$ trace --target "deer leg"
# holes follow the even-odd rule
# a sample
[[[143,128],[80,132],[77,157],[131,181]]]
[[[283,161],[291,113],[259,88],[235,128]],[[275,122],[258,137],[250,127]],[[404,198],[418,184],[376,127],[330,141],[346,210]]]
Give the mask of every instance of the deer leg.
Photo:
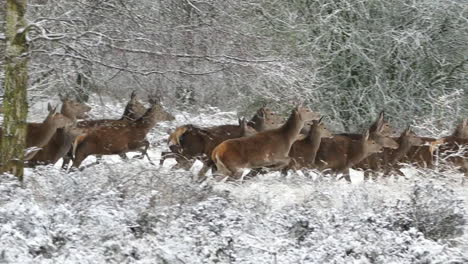
[[[274,170],[278,170],[282,169],[286,167],[290,164],[292,159],[289,157],[284,157],[286,158],[281,158],[275,159],[274,165],[268,168],[270,168]]]
[[[211,168],[212,170],[215,166],[216,167],[214,163],[211,159],[207,160],[204,160],[203,162],[203,166],[202,168],[194,178],[194,181],[199,182],[201,182],[205,180],[206,179],[206,175],[207,171]]]
[[[349,173],[349,168],[345,168],[347,169],[344,169],[338,172],[339,173],[341,172],[343,175],[342,176],[338,178],[338,181],[344,178],[347,182],[351,183],[350,172]]]
[[[164,161],[168,158],[175,158],[175,154],[171,152],[162,152],[161,154],[160,165],[163,165]]]
[[[122,158],[120,159],[127,160],[128,158],[126,154],[127,153],[119,153],[121,154],[117,154]]]
[[[69,166],[69,164],[72,159],[72,153],[71,148],[63,158],[62,169],[67,170]]]
[[[139,142],[131,146],[130,149],[132,150],[144,147],[144,149],[140,151],[142,153],[139,155],[133,157],[135,158],[139,158],[141,159],[145,157],[145,155],[150,163],[150,164],[154,165],[154,164],[151,160],[147,152],[147,149],[148,151],[150,145],[149,141],[145,139],[145,140]]]
[[[88,155],[86,152],[86,142],[84,142],[77,146],[75,154],[73,161],[72,167],[79,168],[81,164],[86,158]]]

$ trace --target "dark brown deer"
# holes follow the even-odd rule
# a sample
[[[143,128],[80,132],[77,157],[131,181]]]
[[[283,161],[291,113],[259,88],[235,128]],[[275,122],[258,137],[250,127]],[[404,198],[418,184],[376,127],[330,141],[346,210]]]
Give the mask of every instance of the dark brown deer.
[[[273,166],[273,168],[281,169],[289,164],[290,160],[288,155],[292,145],[298,138],[300,132],[305,122],[320,118],[319,114],[312,111],[304,107],[296,107],[292,112],[289,118],[281,127],[274,129],[261,132],[252,136],[227,140],[218,145],[213,151],[210,158],[215,162],[217,168],[221,173],[234,179],[238,179],[241,175],[240,169],[247,168],[260,168]]]
[[[134,151],[142,147],[149,148],[149,142],[145,139],[146,135],[156,124],[161,118],[160,111],[162,107],[158,104],[154,104],[142,117],[133,122],[122,120],[114,122],[110,125],[105,125],[97,126],[89,130],[83,135],[78,136],[74,142],[73,151],[74,155],[73,166],[78,168],[84,159],[90,155],[111,155],[124,153],[130,151]]]
[[[55,164],[59,159],[64,157],[71,148],[74,139],[77,135],[73,134],[73,130],[74,126],[71,126],[63,128],[58,128],[56,132],[50,140],[33,158],[28,161],[28,165],[32,166],[40,164]],[[78,119],[87,117],[86,113],[92,109],[88,105],[60,96],[62,103],[61,114],[72,120],[74,123]]]
[[[28,149],[26,154],[24,160],[27,161],[33,158],[41,148],[43,148],[50,140],[59,128],[64,128],[64,127],[73,125],[73,121],[62,114],[56,112],[56,107],[52,108],[53,107],[48,103],[48,110],[49,112],[45,120],[41,123],[27,123],[27,131],[26,146]],[[0,128],[0,141],[3,132]]]
[[[333,137],[332,133],[329,131],[323,122],[323,117],[318,121],[314,120],[305,138],[294,142],[289,153],[289,157],[293,159],[292,163],[288,167],[289,169],[293,169],[297,170],[303,168],[315,168],[315,162],[316,154],[320,146],[322,138],[329,138]]]
[[[213,165],[210,159],[212,150],[222,142],[229,139],[252,135],[257,132],[248,125],[245,119],[239,119],[239,125],[226,125],[204,128],[198,127],[190,124],[179,127],[169,136],[168,142],[171,152],[167,153],[163,153],[163,157],[161,160],[161,165],[165,159],[172,157],[176,159],[178,167],[190,168],[191,165],[194,159],[198,159],[204,162],[205,166],[200,173],[206,172]]]
[[[331,138],[323,138],[316,156],[316,165],[318,169],[323,171],[328,169],[336,173],[343,173],[343,175],[340,179],[344,177],[347,181],[350,181],[349,169],[351,168],[373,153],[377,153],[382,152],[383,146],[377,143],[374,139],[370,138],[369,130],[366,130],[358,140],[353,140],[349,137],[340,135],[336,135]]]

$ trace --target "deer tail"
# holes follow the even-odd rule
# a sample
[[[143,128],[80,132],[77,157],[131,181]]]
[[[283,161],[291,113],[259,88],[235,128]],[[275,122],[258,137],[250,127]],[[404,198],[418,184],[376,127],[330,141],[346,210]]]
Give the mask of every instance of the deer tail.
[[[228,168],[223,162],[221,158],[219,156],[219,152],[216,151],[213,156],[213,161],[215,164],[218,171],[222,173],[230,175],[232,173]]]

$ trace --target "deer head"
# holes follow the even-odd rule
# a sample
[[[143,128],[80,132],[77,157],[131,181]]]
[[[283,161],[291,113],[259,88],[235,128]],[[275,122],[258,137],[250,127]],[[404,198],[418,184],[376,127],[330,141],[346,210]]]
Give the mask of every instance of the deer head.
[[[80,103],[74,100],[72,100],[59,94],[60,99],[62,103],[62,106],[61,113],[69,118],[74,119],[84,119],[88,117],[86,113],[90,111],[91,107],[83,103]]]

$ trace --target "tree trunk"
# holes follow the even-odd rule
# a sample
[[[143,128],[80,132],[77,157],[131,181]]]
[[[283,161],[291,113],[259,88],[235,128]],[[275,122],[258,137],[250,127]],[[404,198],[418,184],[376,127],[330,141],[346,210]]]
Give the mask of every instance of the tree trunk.
[[[23,178],[23,164],[26,141],[27,125],[26,121],[28,108],[27,101],[28,70],[27,68],[29,57],[26,36],[26,22],[24,18],[26,12],[27,0],[7,0],[6,15],[6,37],[5,76],[4,87],[5,91],[3,108],[4,112],[4,117],[3,130],[0,149],[0,154],[1,172],[10,172],[17,176],[21,182]]]

